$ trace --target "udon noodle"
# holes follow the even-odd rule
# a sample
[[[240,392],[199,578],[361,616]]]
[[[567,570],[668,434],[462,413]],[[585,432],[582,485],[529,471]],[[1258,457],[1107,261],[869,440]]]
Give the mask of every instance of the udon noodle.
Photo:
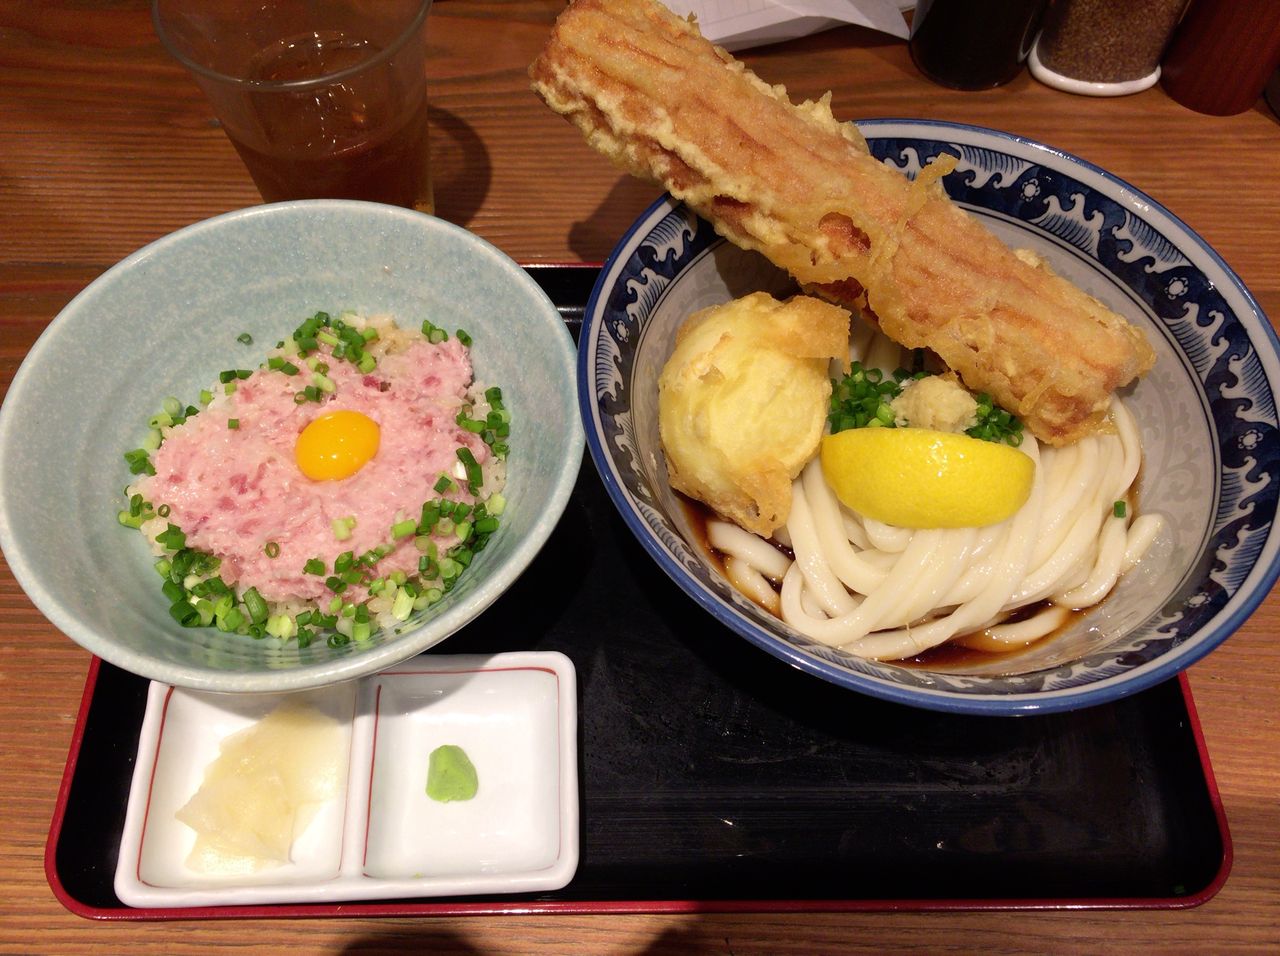
[[[989,527],[915,530],[886,525],[845,508],[826,482],[819,459],[810,460],[794,483],[792,507],[787,521],[770,542],[717,518],[707,522],[708,544],[724,556],[727,575],[738,589],[813,640],[871,659],[895,660],[913,657],[952,639],[981,651],[1012,650],[1052,633],[1076,610],[1097,605],[1148,548],[1163,523],[1158,515],[1134,515],[1132,490],[1142,459],[1140,436],[1131,414],[1118,397],[1112,400],[1113,433],[1100,433],[1056,449],[1025,435],[1021,449],[1037,463],[1030,498],[1012,518]],[[891,370],[900,356],[896,346],[864,329],[855,333],[851,356],[867,366]]]

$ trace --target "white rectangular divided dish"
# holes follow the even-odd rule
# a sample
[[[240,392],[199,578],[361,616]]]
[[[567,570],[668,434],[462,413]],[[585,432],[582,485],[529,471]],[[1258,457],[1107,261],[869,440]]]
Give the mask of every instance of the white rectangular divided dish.
[[[197,834],[174,815],[199,789],[226,738],[255,724],[286,699],[285,695],[225,695],[201,693],[153,682],[150,687],[115,878],[115,893],[126,905],[149,908],[382,899],[529,892],[561,888],[573,877],[578,861],[576,678],[570,659],[555,652],[520,652],[492,655],[424,655],[382,673],[352,683],[288,696],[334,717],[342,729],[338,756],[346,771],[335,795],[320,805],[293,842],[288,863],[254,872],[199,872],[187,864]],[[440,802],[426,795],[427,770],[430,753],[444,743],[461,747],[476,769],[478,787],[472,799]]]

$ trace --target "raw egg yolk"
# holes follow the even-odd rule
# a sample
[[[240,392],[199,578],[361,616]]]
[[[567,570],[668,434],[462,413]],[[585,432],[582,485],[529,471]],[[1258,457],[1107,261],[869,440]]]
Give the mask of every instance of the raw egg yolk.
[[[310,422],[299,435],[295,445],[295,459],[300,470],[310,479],[319,481],[343,479],[353,475],[377,454],[380,440],[380,430],[378,424],[364,414],[349,410],[339,410],[322,415]]]

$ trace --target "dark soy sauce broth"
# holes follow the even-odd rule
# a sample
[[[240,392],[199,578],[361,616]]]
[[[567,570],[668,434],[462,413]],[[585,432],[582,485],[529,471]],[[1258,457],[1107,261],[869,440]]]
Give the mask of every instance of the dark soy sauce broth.
[[[1040,638],[1026,644],[1013,646],[1009,650],[993,651],[968,647],[951,640],[914,657],[884,662],[906,667],[931,670],[962,671],[978,666],[988,667],[994,662],[1005,660],[1012,661],[1029,648],[1051,639],[1078,619],[1085,612],[1075,609],[1061,625]],[[706,524],[717,517],[707,506],[680,493],[674,493],[686,517],[693,544],[713,568],[728,581],[723,555],[710,546]],[[1014,623],[1029,618],[1051,606],[1049,601],[1043,601],[1020,609],[1006,618],[1005,623]],[[772,544],[789,557],[794,557],[786,548]],[[765,612],[773,613],[757,603]]]

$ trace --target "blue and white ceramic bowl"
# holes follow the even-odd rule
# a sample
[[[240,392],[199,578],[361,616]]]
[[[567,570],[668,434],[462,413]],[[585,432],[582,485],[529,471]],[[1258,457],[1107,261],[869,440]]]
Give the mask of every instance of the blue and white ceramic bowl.
[[[952,670],[926,670],[864,660],[806,639],[737,593],[692,545],[686,516],[668,485],[658,437],[656,382],[682,320],[697,309],[757,290],[786,294],[795,286],[762,258],[732,246],[683,206],[667,199],[654,205],[624,237],[605,266],[589,305],[579,344],[579,399],[591,453],[617,508],[651,556],[699,605],[729,629],[794,666],[837,684],[887,700],[943,711],[996,714],[1062,711],[1113,700],[1165,680],[1199,659],[1228,637],[1267,595],[1280,569],[1275,515],[1280,486],[1280,439],[1275,398],[1280,381],[1280,347],[1273,329],[1239,279],[1206,243],[1152,199],[1093,165],[1035,142],[976,127],[918,121],[879,120],[859,124],[874,155],[910,176],[941,151],[959,156],[958,166],[943,182],[949,194],[1010,245],[1041,252],[1056,271],[1146,329],[1157,353],[1157,367],[1126,396],[1142,428],[1146,454],[1139,495],[1144,510],[1164,514],[1168,527],[1149,554],[1106,601],[1059,634],[1010,659]]]
[[[581,463],[583,436],[574,415],[573,341],[555,306],[524,271],[496,248],[456,225],[409,210],[363,202],[319,200],[253,207],[192,225],[142,248],[97,279],[64,309],[32,347],[0,408],[0,544],[17,580],[52,623],[91,652],[135,674],[190,688],[224,692],[284,692],[331,684],[384,670],[430,648],[481,614],[538,554],[567,504]],[[116,519],[130,476],[122,455],[145,435],[145,424],[168,395],[191,399],[223,370],[253,362],[308,315],[320,310],[391,314],[406,328],[428,318],[445,329],[465,328],[472,336],[476,381],[500,386],[513,417],[503,525],[445,599],[411,619],[407,628],[334,649],[322,640],[300,649],[295,641],[255,640],[206,628],[183,629],[170,618],[143,536],[119,526]],[[244,331],[263,347],[255,352],[236,341]]]

